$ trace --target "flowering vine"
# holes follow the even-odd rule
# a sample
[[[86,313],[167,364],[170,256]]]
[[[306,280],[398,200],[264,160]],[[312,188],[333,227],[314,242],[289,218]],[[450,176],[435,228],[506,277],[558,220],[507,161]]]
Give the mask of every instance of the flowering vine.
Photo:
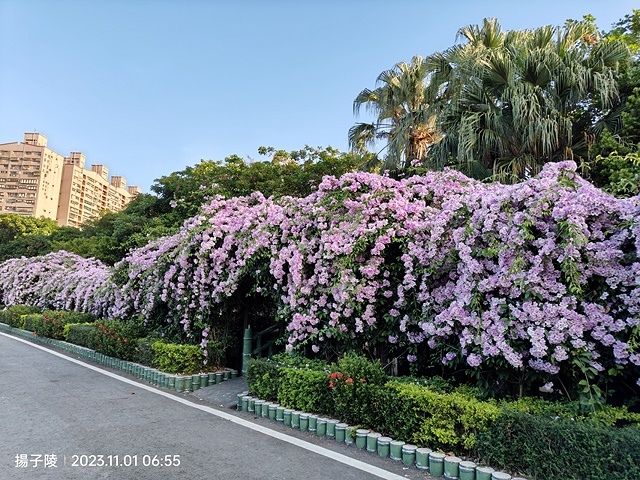
[[[249,282],[253,292],[276,303],[279,318],[287,322],[289,348],[308,343],[315,353],[336,342],[372,349],[383,348],[415,365],[429,361],[436,352],[444,365],[459,362],[470,368],[509,368],[553,377],[587,352],[591,367],[599,371],[605,363],[638,373],[640,364],[640,198],[616,199],[580,178],[572,161],[546,165],[539,176],[515,185],[483,184],[451,170],[399,180],[362,172],[324,178],[316,192],[304,198],[265,198],[260,194],[226,200],[216,196],[176,234],[133,251],[114,269],[62,252],[32,259],[14,259],[0,265],[0,299],[4,305],[23,303],[50,308],[73,308],[119,319],[138,314],[149,320],[161,312],[167,321],[178,322],[187,334],[200,337],[204,349],[216,311],[237,291],[241,282]]]

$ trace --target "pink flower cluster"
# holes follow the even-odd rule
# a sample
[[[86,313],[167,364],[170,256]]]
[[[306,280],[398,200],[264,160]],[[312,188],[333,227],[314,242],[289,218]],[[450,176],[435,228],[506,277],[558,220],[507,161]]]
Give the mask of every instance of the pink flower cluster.
[[[38,257],[10,259],[0,264],[0,302],[4,305],[30,305],[45,309],[72,310],[87,312],[93,309],[96,291],[111,278],[111,269],[95,259],[87,259],[65,251],[59,251]]]
[[[289,347],[308,343],[318,352],[329,338],[354,342],[388,341],[393,349],[409,349],[412,364],[439,350],[445,363],[462,359],[473,369],[490,360],[501,359],[514,368],[527,368],[555,375],[576,353],[589,351],[595,363],[602,355],[627,368],[638,368],[640,357],[634,346],[640,342],[640,198],[616,199],[578,177],[573,161],[547,165],[539,176],[516,185],[482,184],[451,170],[398,181],[364,172],[324,178],[316,193],[304,198],[268,199],[259,194],[227,200],[217,197],[202,207],[202,213],[186,222],[180,233],[134,251],[114,269],[113,275],[94,276],[92,304],[74,302],[95,313],[117,317],[166,311],[171,322],[181,322],[187,333],[205,338],[223,303],[247,280],[255,291],[276,300],[280,317],[288,322]],[[5,305],[19,298],[38,304],[45,302],[33,288],[31,297],[12,291],[23,287],[13,279],[26,264],[2,265],[0,286]],[[27,286],[34,284],[29,272],[21,273]]]

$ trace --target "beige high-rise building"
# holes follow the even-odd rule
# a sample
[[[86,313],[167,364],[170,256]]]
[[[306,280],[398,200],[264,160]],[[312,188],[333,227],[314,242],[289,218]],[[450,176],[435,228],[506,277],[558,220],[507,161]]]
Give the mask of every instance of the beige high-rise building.
[[[71,152],[68,158],[48,149],[46,136],[36,133],[25,133],[24,143],[17,142],[0,144],[0,213],[17,213],[24,216],[43,217],[54,219],[62,226],[81,227],[84,222],[97,217],[104,211],[119,212],[142,190],[137,187],[126,188],[126,179],[117,175],[109,179],[107,166],[93,165],[90,170],[85,169],[85,155],[79,152]]]
[[[0,207],[1,213],[15,213],[25,216],[44,217],[56,220],[61,180],[64,162],[64,157],[47,147],[47,137],[38,133],[25,133],[23,143],[17,142],[0,144]]]

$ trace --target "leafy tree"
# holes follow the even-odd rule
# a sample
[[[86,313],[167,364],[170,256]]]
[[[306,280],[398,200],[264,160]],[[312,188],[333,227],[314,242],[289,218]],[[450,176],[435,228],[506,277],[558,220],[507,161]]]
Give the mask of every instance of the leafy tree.
[[[613,26],[613,28],[610,32],[606,33],[606,38],[613,40],[619,40],[625,43],[629,48],[631,52],[635,57],[637,59],[640,54],[640,9],[633,9],[631,14],[626,15],[616,23]]]
[[[55,221],[44,217],[40,218],[24,217],[17,214],[0,214],[0,261],[12,258],[24,256],[28,257],[45,254],[51,252],[50,240],[50,236],[61,228]]]
[[[591,149],[594,155],[607,155],[615,151],[622,155],[640,150],[640,16],[640,10],[633,10],[633,15],[627,15],[613,26],[612,31],[603,33],[605,41],[620,41],[626,44],[634,56],[632,63],[623,66],[618,80],[620,95],[616,108],[620,111],[620,121],[609,126],[598,143]]]
[[[590,180],[607,191],[618,196],[637,195],[640,191],[640,165],[638,161],[640,151],[640,10],[634,9],[632,14],[627,15],[614,25],[610,32],[603,32],[604,41],[623,41],[634,55],[631,65],[624,65],[618,80],[620,95],[614,110],[619,111],[618,121],[607,125],[600,138],[591,149],[591,163]]]
[[[197,214],[201,205],[207,201],[214,195],[220,195],[226,198],[248,195],[258,190],[267,197],[294,196],[306,196],[316,188],[324,175],[340,176],[344,173],[355,170],[373,156],[341,152],[330,147],[324,148],[314,148],[307,146],[303,149],[289,152],[268,147],[259,147],[259,154],[271,157],[268,161],[248,161],[236,155],[228,157],[223,161],[203,160],[198,164],[159,179],[151,188],[159,197],[159,201],[163,208],[173,204],[177,218],[183,220]]]
[[[569,158],[587,159],[587,147],[597,133],[597,123],[605,120],[618,95],[616,72],[619,65],[629,60],[629,50],[621,40],[600,41],[592,17],[580,21],[568,21],[563,28],[547,26],[529,30],[503,32],[497,19],[485,19],[481,26],[473,25],[462,28],[457,34],[466,41],[427,59],[430,96],[434,98],[431,111],[438,113],[438,125],[442,130],[444,138],[429,151],[429,159],[432,166],[453,165],[477,177],[491,177],[503,181],[514,181],[536,174],[544,163]]]
[[[18,214],[0,214],[0,243],[5,243],[13,240],[18,237],[24,236],[43,235],[48,235],[60,228],[55,221],[44,217],[38,218],[22,216]]]
[[[48,236],[40,235],[17,236],[15,239],[0,246],[0,262],[10,258],[31,257],[45,254],[51,252],[51,244]]]
[[[161,200],[149,194],[141,194],[123,210],[117,213],[105,212],[98,218],[87,223],[79,235],[66,238],[54,238],[52,245],[54,250],[66,250],[85,257],[94,257],[108,264],[113,264],[122,259],[130,249],[140,247],[147,244],[152,239],[172,234],[180,223],[171,209],[164,208]]]
[[[640,194],[640,154],[636,152],[627,154],[623,156],[615,152],[605,157],[599,155],[596,158],[591,175],[591,181],[604,190],[618,197],[628,197]]]
[[[402,62],[395,65],[392,69],[382,72],[377,79],[378,87],[373,90],[365,89],[358,94],[353,104],[354,114],[358,115],[362,106],[377,117],[370,123],[357,123],[349,130],[349,144],[353,151],[365,152],[370,148],[374,148],[379,140],[384,140],[387,144],[382,148],[387,151],[382,164],[383,169],[408,169],[414,159],[425,159],[429,147],[441,138],[435,124],[435,115],[426,112],[428,106],[428,100],[425,82],[427,74],[427,64],[421,56],[415,56],[410,63]]]

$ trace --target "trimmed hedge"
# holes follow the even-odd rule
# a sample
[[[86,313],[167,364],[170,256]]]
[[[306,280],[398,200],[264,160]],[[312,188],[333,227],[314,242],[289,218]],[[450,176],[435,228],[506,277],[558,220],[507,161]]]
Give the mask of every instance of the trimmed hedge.
[[[195,345],[187,345],[171,344],[152,339],[142,338],[137,338],[138,327],[118,321],[100,321],[93,323],[77,323],[64,325],[64,337],[68,342],[83,346],[114,357],[137,362],[144,365],[152,366],[166,373],[179,373],[188,374],[197,373],[206,369],[203,366],[205,358],[201,349]]]
[[[276,401],[278,397],[280,376],[280,366],[273,359],[259,358],[253,358],[248,361],[247,367],[246,380],[253,395],[265,400],[272,401]]]
[[[352,425],[360,425],[415,444],[451,450],[468,451],[473,447],[477,433],[488,426],[500,413],[500,409],[495,402],[482,401],[467,393],[457,392],[446,394],[434,391],[428,387],[399,381],[389,381],[379,363],[369,361],[361,357],[347,355],[331,366],[314,365],[309,368],[291,367],[286,363],[264,359],[253,359],[248,366],[247,381],[252,394],[268,400],[276,400],[286,407],[329,415]]]
[[[393,436],[414,444],[456,451],[468,451],[474,446],[477,434],[489,427],[502,412],[494,401],[482,401],[463,393],[455,392],[447,394],[435,392],[427,387],[404,383],[389,382],[385,386],[390,392],[394,420],[389,426]]]
[[[179,374],[194,374],[203,371],[205,357],[201,348],[196,345],[190,345],[170,344],[160,341],[156,341],[151,345],[151,349],[153,356],[153,366],[166,373]]]
[[[32,314],[22,315],[21,317],[22,321],[22,325],[21,329],[34,333],[36,333],[37,324],[38,325],[42,323],[42,313],[34,313]]]
[[[69,324],[82,323],[87,323],[95,319],[92,315],[73,312],[47,310],[40,314],[33,314],[27,315],[24,319],[24,329],[33,332],[38,335],[59,340],[66,340],[65,330],[65,326]]]
[[[326,362],[319,360],[311,360],[304,357],[288,354],[287,352],[274,355],[270,358],[251,358],[248,363],[246,378],[253,394],[268,401],[277,401],[279,393],[281,389],[280,384],[284,370],[287,368],[293,368],[302,371],[309,371],[323,372],[324,377],[325,387],[328,387],[328,375],[330,371],[329,367]],[[329,391],[324,393],[329,396]]]
[[[520,472],[533,479],[640,479],[640,415],[621,408],[606,406],[588,417],[572,415],[576,410],[573,404],[548,402],[534,398],[498,402],[478,399],[472,388],[459,387],[449,392],[437,391],[423,379],[412,382],[405,378],[391,380],[387,377],[377,377],[378,367],[362,358],[357,359],[347,356],[342,363],[327,365],[293,358],[254,359],[249,362],[247,380],[251,393],[266,400],[276,400],[286,407],[331,416],[352,425],[369,428],[394,438],[422,446],[475,456],[484,462],[506,470]],[[364,376],[358,377],[367,370],[371,381]],[[613,425],[631,425],[622,429]]]
[[[151,338],[139,338],[145,331],[139,322],[124,322],[117,320],[96,320],[93,315],[74,312],[49,310],[41,313],[39,309],[22,306],[14,306],[0,311],[0,321],[15,327],[27,330],[42,336],[65,341],[97,351],[106,355],[155,367],[166,373],[194,374],[199,372],[216,370],[219,366],[217,359],[221,358],[223,347],[222,342],[209,342],[206,355],[198,345],[171,344]],[[205,366],[207,358],[214,361]]]
[[[532,479],[601,480],[634,480],[640,478],[640,429],[635,427],[613,428],[591,422],[578,422],[565,419],[555,419],[545,416],[530,415],[522,412],[507,410],[486,430],[478,435],[474,453],[481,459],[494,466],[523,472]]]
[[[64,326],[64,337],[67,342],[93,349],[94,345],[93,339],[98,327],[93,323],[71,323]]]
[[[16,306],[11,306],[0,311],[0,322],[16,328],[24,329],[25,315],[42,312],[40,308],[21,305],[14,305]]]
[[[116,320],[100,320],[95,322],[96,328],[91,334],[88,347],[106,355],[125,360],[132,361],[137,361],[138,357],[137,341],[141,334],[140,328],[137,324],[123,322]]]
[[[280,404],[288,406],[297,410],[309,412],[327,412],[332,410],[333,406],[333,400],[327,389],[327,373],[315,370],[299,369],[291,367],[285,367],[280,370],[280,379],[278,385],[277,399]]]

